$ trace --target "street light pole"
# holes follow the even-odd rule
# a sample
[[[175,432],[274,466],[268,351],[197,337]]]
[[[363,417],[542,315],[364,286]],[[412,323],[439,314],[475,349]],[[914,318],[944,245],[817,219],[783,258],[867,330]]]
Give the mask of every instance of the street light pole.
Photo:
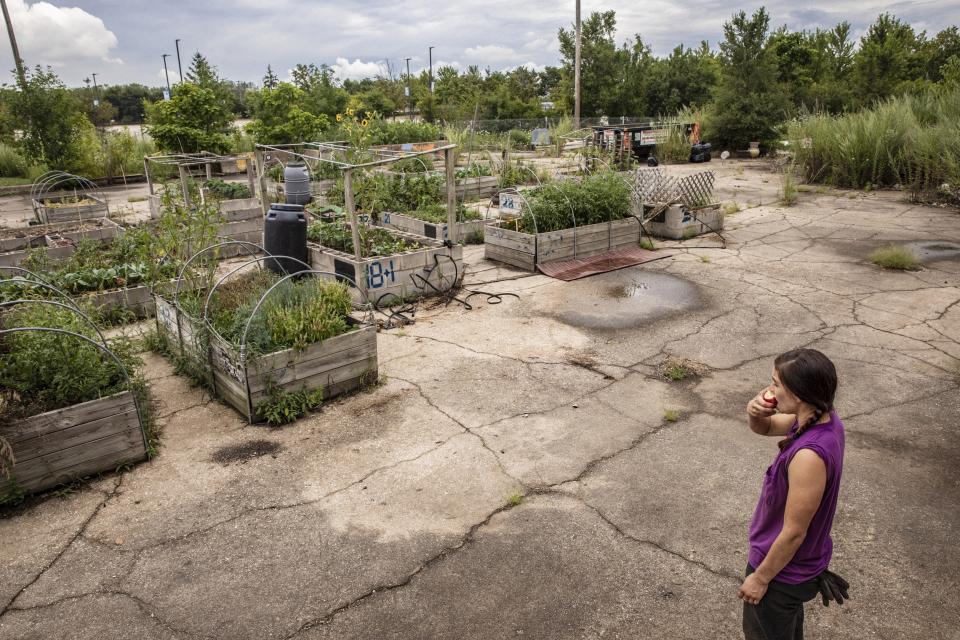
[[[580,0],[576,0],[575,45],[575,88],[574,125],[576,129],[580,129],[581,97],[581,5]]]
[[[0,4],[4,16],[11,46],[19,80],[22,89],[26,89],[26,82],[25,73],[22,60],[20,56],[10,15],[5,0],[0,0]]]
[[[166,62],[167,57],[170,57],[170,54],[162,54],[166,80],[167,90],[168,88],[168,95],[171,91],[168,71],[167,64],[167,60]]]
[[[183,83],[183,78],[179,46],[180,38],[175,40],[176,53],[178,65],[179,83]]]
[[[412,109],[411,105],[412,99],[412,93],[410,85],[410,68],[409,63],[411,59],[410,57],[405,58],[406,66],[406,86],[408,109],[408,117],[412,113]]]
[[[428,47],[429,67],[429,86],[430,92],[432,95],[434,88],[432,66],[432,49],[436,47],[433,46]]]

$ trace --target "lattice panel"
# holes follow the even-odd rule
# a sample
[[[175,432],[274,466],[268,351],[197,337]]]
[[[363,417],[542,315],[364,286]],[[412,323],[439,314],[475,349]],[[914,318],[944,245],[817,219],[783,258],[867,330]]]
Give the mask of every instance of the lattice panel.
[[[647,169],[638,169],[636,173],[636,187],[637,193],[643,202],[650,203],[670,201],[675,198],[676,178],[669,176],[660,168],[651,168]]]
[[[705,171],[686,176],[677,181],[676,186],[676,191],[681,201],[689,208],[696,208],[706,206],[712,202],[712,195],[715,176],[712,171]]]

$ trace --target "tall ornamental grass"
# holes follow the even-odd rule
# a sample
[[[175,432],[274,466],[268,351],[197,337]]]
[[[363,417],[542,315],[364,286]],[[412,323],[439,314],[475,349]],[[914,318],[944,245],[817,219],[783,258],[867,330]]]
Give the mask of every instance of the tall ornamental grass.
[[[948,192],[960,185],[960,88],[891,98],[863,111],[836,116],[821,114],[810,115],[792,123],[789,128],[789,138],[796,155],[797,166],[806,180],[841,187],[864,188],[901,186],[910,190],[915,198],[925,198],[947,185]]]

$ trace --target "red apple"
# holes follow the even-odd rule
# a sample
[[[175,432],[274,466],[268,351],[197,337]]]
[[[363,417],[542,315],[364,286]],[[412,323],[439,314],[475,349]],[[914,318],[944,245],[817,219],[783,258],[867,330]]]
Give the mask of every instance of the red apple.
[[[777,399],[775,395],[771,390],[768,389],[763,392],[762,397],[763,401],[772,406],[775,407],[777,406]]]

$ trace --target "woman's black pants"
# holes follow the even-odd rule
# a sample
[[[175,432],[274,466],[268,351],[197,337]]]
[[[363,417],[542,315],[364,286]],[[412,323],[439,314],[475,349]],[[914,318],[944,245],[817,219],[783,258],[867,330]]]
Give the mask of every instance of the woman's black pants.
[[[746,640],[803,640],[804,603],[810,601],[819,593],[818,582],[815,578],[807,582],[795,585],[771,581],[766,593],[757,606],[745,602],[743,606],[743,629]],[[753,573],[755,569],[748,564],[746,575]]]

